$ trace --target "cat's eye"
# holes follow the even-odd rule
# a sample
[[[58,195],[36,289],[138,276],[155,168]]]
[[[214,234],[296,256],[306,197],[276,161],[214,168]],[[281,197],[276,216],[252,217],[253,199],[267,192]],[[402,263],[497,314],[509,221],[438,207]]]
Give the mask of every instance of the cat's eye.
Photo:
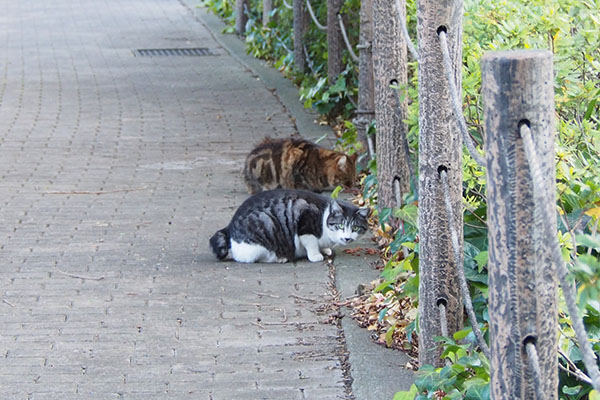
[[[360,227],[356,226],[353,226],[352,229],[353,232],[358,232],[360,231]]]
[[[343,230],[344,228],[344,224],[337,224],[336,227],[338,229]]]

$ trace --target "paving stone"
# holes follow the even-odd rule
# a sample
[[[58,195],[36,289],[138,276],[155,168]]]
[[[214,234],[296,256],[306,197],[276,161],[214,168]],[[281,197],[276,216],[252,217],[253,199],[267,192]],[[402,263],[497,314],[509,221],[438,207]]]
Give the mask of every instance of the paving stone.
[[[245,154],[266,135],[284,137],[296,131],[293,120],[277,97],[256,76],[230,55],[180,0],[93,0],[40,2],[29,1],[3,3],[0,21],[1,64],[0,113],[0,253],[3,263],[0,280],[0,377],[0,399],[227,399],[347,399],[337,337],[338,329],[316,310],[331,298],[328,266],[323,264],[247,265],[216,261],[208,247],[208,238],[227,223],[236,207],[247,197],[241,174]],[[209,47],[216,55],[203,57],[134,57],[135,48]]]

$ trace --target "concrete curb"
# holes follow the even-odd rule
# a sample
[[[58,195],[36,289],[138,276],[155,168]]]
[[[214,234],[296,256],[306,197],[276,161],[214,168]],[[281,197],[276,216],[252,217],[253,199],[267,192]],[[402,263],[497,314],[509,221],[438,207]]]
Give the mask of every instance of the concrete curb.
[[[357,326],[356,322],[349,318],[350,310],[344,307],[343,313],[346,318],[342,318],[342,328],[345,336],[347,349],[349,353],[350,372],[353,379],[352,392],[356,400],[378,400],[391,399],[398,390],[408,390],[414,381],[414,372],[405,368],[409,359],[404,353],[383,348],[372,341],[368,332]],[[195,16],[198,21],[211,33],[213,37],[226,51],[246,68],[255,74],[286,108],[295,121],[298,132],[304,137],[314,139],[327,135],[333,140],[333,133],[330,127],[316,124],[317,113],[306,109],[298,99],[298,89],[278,71],[263,61],[246,54],[244,43],[235,35],[222,33],[225,26],[220,19],[203,8],[198,6],[197,0],[180,0]],[[354,295],[358,284],[367,283],[377,278],[380,274],[370,266],[375,259],[372,255],[352,258],[341,264],[336,263],[336,284],[342,299]],[[372,243],[366,238],[358,242],[355,246],[372,247]]]

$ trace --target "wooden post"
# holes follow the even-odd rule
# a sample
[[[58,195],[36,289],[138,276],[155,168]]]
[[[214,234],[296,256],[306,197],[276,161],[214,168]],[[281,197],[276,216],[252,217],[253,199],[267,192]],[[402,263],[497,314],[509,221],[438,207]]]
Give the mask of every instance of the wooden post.
[[[270,15],[272,11],[273,7],[273,0],[263,0],[263,14],[262,21],[263,27],[267,27],[268,24],[270,20]]]
[[[419,68],[418,72],[419,86],[419,222],[420,257],[419,318],[420,331],[419,338],[419,361],[421,365],[430,364],[440,366],[444,364],[440,358],[441,350],[433,338],[441,335],[439,303],[445,303],[449,336],[463,327],[463,308],[456,267],[463,268],[463,259],[454,259],[440,176],[440,170],[446,170],[451,204],[454,214],[451,220],[455,227],[462,256],[463,230],[462,191],[462,139],[452,118],[449,90],[443,70],[443,60],[438,33],[438,29],[446,29],[450,56],[454,70],[456,87],[461,88],[462,25],[463,1],[417,0]]]
[[[338,15],[343,4],[343,0],[327,0],[327,37],[328,59],[328,81],[330,85],[335,84],[338,76],[344,69],[344,66],[342,60],[342,53],[345,45],[343,39],[337,15]]]
[[[551,224],[552,230],[556,232],[556,214],[540,215],[539,206],[535,206],[530,172],[519,131],[519,123],[528,123],[537,149],[544,180],[544,197],[549,204],[555,205],[554,128],[554,100],[552,54],[548,51],[512,51],[487,53],[482,60],[482,90],[485,116],[489,244],[489,301],[491,364],[491,399],[535,399],[535,384],[529,369],[525,345],[528,341],[534,343],[538,353],[542,379],[542,391],[547,399],[557,399],[558,378],[557,337],[557,289],[555,268],[551,260],[550,244],[544,239],[542,219]]]
[[[399,206],[394,191],[395,180],[399,183],[400,195],[410,190],[409,162],[406,158],[406,154],[402,145],[407,132],[407,124],[403,121],[407,118],[408,101],[405,95],[398,105],[395,90],[390,85],[399,85],[405,88],[407,81],[407,51],[405,39],[402,33],[395,4],[387,0],[373,0],[374,39],[373,46],[373,63],[375,94],[375,113],[377,129],[376,141],[378,191],[378,207],[385,207]],[[405,15],[405,1],[401,0],[401,14]]]
[[[246,24],[248,20],[248,16],[247,13],[249,9],[249,0],[236,0],[236,32],[241,35],[245,34],[245,30]]]
[[[294,44],[294,64],[296,69],[301,72],[305,71],[307,65],[304,52],[304,37],[306,29],[307,12],[304,6],[305,0],[293,0],[293,22]]]
[[[355,123],[357,129],[359,141],[362,143],[364,149],[368,150],[367,130],[370,122],[375,118],[374,103],[374,87],[372,50],[373,36],[373,11],[372,6],[373,0],[362,0],[360,12],[359,64],[358,103],[357,116]],[[369,155],[374,157],[374,154]]]

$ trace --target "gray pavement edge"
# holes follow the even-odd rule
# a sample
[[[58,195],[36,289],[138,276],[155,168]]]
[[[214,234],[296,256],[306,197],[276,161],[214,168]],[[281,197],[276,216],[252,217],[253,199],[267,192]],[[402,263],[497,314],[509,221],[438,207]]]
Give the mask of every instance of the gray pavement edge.
[[[242,40],[236,34],[226,34],[222,33],[226,27],[222,21],[204,7],[199,6],[199,0],[178,0],[192,12],[197,19],[212,35],[215,40],[233,57],[241,64],[263,82],[267,89],[274,93],[290,114],[295,123],[297,130],[303,136],[312,140],[331,134],[330,127],[316,124],[315,120],[319,117],[315,111],[305,109],[298,96],[298,89],[276,69],[268,65],[265,61],[253,57],[247,54]]]
[[[342,327],[349,355],[350,373],[353,379],[352,390],[355,400],[391,400],[397,391],[409,389],[414,380],[414,372],[405,368],[409,360],[404,353],[384,348],[370,340],[370,333],[359,327],[356,322],[349,317],[351,311],[343,307]],[[230,55],[262,81],[267,88],[275,94],[294,120],[298,131],[302,136],[313,140],[327,135],[333,139],[333,133],[330,127],[316,124],[317,114],[305,108],[298,98],[298,89],[278,71],[270,66],[265,61],[254,58],[246,53],[243,41],[236,35],[222,33],[225,27],[224,23],[216,16],[203,7],[199,6],[198,0],[178,0],[192,12],[198,21],[209,30],[214,38]],[[358,284],[367,283],[377,278],[379,274],[370,264],[376,260],[373,256],[360,256],[340,264],[336,263],[336,284],[342,299],[354,295]],[[358,242],[356,246],[373,247],[368,238]]]

